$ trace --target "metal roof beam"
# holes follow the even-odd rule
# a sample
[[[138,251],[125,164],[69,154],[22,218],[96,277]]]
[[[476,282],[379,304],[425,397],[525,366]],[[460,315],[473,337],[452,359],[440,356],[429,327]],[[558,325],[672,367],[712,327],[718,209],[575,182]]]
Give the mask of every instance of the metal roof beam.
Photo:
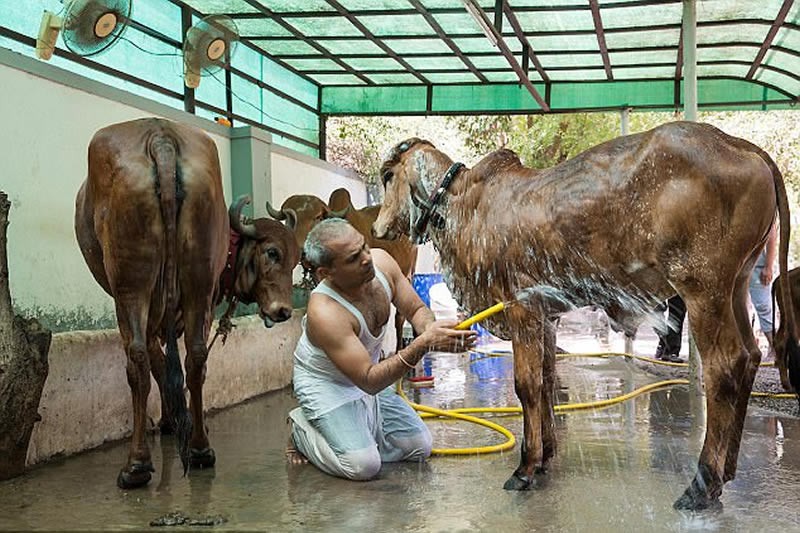
[[[488,80],[463,53],[447,35],[435,19],[421,3],[417,0],[408,0],[411,5],[421,14],[436,33],[454,53],[481,82],[488,83]],[[408,56],[408,54],[403,55]]]
[[[671,67],[675,64],[671,62],[660,62],[656,63],[628,63],[615,65],[615,70],[667,67]],[[602,65],[584,65],[582,66],[569,66],[553,67],[549,70],[555,72],[586,71],[593,71],[605,69]],[[751,65],[749,61],[726,59],[716,60],[697,61],[698,66],[729,65]],[[440,68],[425,68],[418,71],[423,74],[446,74],[450,73],[467,74],[467,70]],[[800,82],[800,75],[779,67],[765,65],[763,68],[786,76]],[[342,73],[338,70],[324,69],[310,69],[302,72],[312,75]],[[404,74],[406,71],[391,69],[376,69],[367,72],[371,74]],[[482,71],[489,73],[500,73],[507,72],[507,68],[486,68]],[[462,82],[455,85],[471,85],[475,82]],[[578,80],[568,81],[561,80],[562,83],[574,83]],[[610,81],[629,81],[626,77],[625,78]],[[670,79],[668,78],[652,78],[656,79]]]
[[[506,43],[503,38],[502,34],[497,31],[488,19],[482,8],[471,0],[467,0],[473,3],[477,16],[481,17],[488,31],[492,32],[497,42],[497,46],[522,83],[545,112],[550,111],[550,106],[542,97],[533,85],[525,72],[524,72]]]
[[[778,31],[782,27],[787,15],[793,4],[793,0],[784,0],[780,10],[762,44],[760,49],[755,58],[751,67],[746,76],[748,80],[752,79],[755,73],[761,64],[775,37]]]
[[[529,45],[525,44],[522,50],[522,63],[521,67],[524,72],[528,75],[529,69],[529,55],[530,51],[529,49]]]
[[[681,23],[669,23],[649,26],[634,26],[618,28],[604,28],[604,34],[610,34],[636,32],[644,32],[681,29]],[[741,24],[746,24],[772,26],[772,20],[754,19],[735,19],[737,20],[706,21],[698,22],[697,27],[702,28],[722,26],[733,26]],[[596,35],[595,29],[582,30],[527,31],[522,33],[527,37],[538,36],[562,36],[585,35]],[[435,33],[423,35],[415,34],[399,34],[385,37],[394,40],[420,40],[434,38]],[[354,40],[354,36],[343,35],[337,36],[321,36],[312,36],[315,41],[331,41]],[[250,40],[278,41],[286,40],[288,36],[261,36],[250,35],[241,37]],[[453,33],[449,34],[450,39],[465,38],[481,38],[483,33]],[[800,25],[784,21],[783,28],[800,31]],[[514,37],[513,32],[504,32],[503,37]],[[603,9],[609,7],[604,4]],[[514,8],[517,12],[520,8]]]
[[[546,5],[544,6],[517,6],[513,8],[515,12],[524,13],[549,12],[577,12],[590,10],[590,5]],[[399,16],[416,14],[414,9],[406,8],[379,8],[377,9],[358,9],[350,10],[349,13],[354,16]],[[634,0],[630,1],[604,3],[603,8],[634,7],[680,3],[682,0]],[[334,11],[283,11],[278,14],[285,18],[332,18],[340,15]],[[432,14],[460,14],[464,12],[461,8],[449,7],[433,8],[425,8]],[[236,19],[256,19],[262,17],[257,13],[225,13],[230,17]]]
[[[598,43],[601,55],[606,74],[608,80],[613,80],[613,74],[611,68],[602,21],[600,10],[597,0],[589,0]]]
[[[502,15],[505,2],[504,0],[495,0],[494,17],[494,27],[498,33],[502,34],[503,29],[503,17]]]
[[[684,72],[683,76],[684,80],[683,86],[684,94],[684,119],[690,121],[697,121],[698,100],[697,57],[696,37],[697,23],[696,0],[683,0],[682,29],[681,33],[683,42],[684,60]]]
[[[680,30],[679,39],[677,55],[676,62],[675,79],[679,81],[682,77],[683,59],[683,28]]]
[[[242,0],[249,5],[259,10],[260,13],[273,20],[293,35],[318,51],[324,56],[342,67],[349,73],[357,77],[369,85],[375,85],[373,81],[355,70],[346,63],[337,57],[333,55],[326,49],[313,40],[308,38],[293,26],[284,20],[283,17],[270,10],[256,0]],[[266,55],[268,55],[265,51],[261,51]]]
[[[622,48],[608,48],[609,54],[620,52],[670,51],[677,50],[682,54],[681,45],[653,45]],[[736,41],[721,43],[698,43],[697,48],[753,47],[759,48],[762,42]],[[567,53],[574,55],[596,55],[597,49],[585,50],[563,50],[554,50],[538,51],[537,56],[561,55]],[[451,52],[414,52],[402,54],[407,58],[425,58],[452,57]],[[283,53],[274,57],[285,59],[320,59],[320,54],[300,53]],[[365,53],[356,53],[350,54],[346,53],[337,55],[343,59],[380,59],[388,56]],[[502,56],[497,52],[470,52],[464,55],[469,58],[476,57],[485,57]],[[770,49],[780,51],[800,58],[800,52],[777,45],[773,45]],[[524,49],[522,52],[524,57]]]
[[[423,83],[428,85],[432,82],[428,80],[406,61],[380,40],[344,7],[336,0],[326,0],[327,3],[337,10],[339,14],[343,16],[360,31],[366,37],[374,44],[380,48]]]
[[[521,26],[512,8],[503,0],[501,0],[503,5],[503,10],[517,38],[523,46],[523,53],[527,46],[528,58],[530,59],[539,75],[545,83],[549,83],[550,79],[541,64],[523,31]]]

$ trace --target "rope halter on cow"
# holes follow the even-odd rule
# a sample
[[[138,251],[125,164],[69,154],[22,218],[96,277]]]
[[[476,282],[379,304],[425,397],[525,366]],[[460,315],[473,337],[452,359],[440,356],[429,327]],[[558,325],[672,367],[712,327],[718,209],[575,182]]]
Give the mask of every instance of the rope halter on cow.
[[[229,246],[227,257],[226,264],[219,281],[219,289],[221,297],[220,303],[224,302],[227,298],[228,306],[224,314],[220,317],[216,333],[209,344],[206,350],[210,351],[216,340],[220,335],[224,346],[228,335],[235,326],[231,320],[232,315],[237,305],[237,298],[234,292],[235,281],[237,273],[236,269],[243,241],[241,234],[232,228],[230,231]]]
[[[411,197],[412,201],[416,207],[420,209],[421,213],[414,226],[414,231],[417,244],[423,244],[429,240],[428,231],[428,225],[432,224],[435,229],[443,229],[445,222],[443,215],[438,212],[442,199],[460,170],[466,166],[463,163],[455,162],[449,168],[441,180],[428,199],[420,198],[413,190]],[[420,184],[420,188],[424,193],[424,190]]]

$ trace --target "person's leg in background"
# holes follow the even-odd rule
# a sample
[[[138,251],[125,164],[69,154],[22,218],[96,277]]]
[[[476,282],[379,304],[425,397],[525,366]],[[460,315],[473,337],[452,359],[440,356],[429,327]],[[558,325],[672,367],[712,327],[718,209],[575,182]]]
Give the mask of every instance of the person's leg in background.
[[[683,325],[686,313],[686,307],[684,301],[679,295],[676,295],[666,301],[668,309],[668,315],[666,327],[666,331],[659,334],[659,343],[655,357],[664,361],[677,362],[681,361],[679,356],[682,340]]]
[[[768,343],[768,357],[774,356],[773,341],[772,306],[771,284],[764,285],[761,280],[761,273],[763,267],[756,266],[750,278],[749,289],[750,299],[758,317],[760,330],[765,337]]]

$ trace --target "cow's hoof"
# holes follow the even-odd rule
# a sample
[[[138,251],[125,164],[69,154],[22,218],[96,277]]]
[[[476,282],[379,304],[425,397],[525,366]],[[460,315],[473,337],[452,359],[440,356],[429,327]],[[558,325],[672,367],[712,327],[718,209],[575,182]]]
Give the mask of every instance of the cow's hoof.
[[[151,479],[151,473],[155,471],[151,463],[135,463],[121,470],[117,479],[117,484],[119,488],[127,490],[141,487],[147,484]]]
[[[214,450],[211,447],[200,450],[193,448],[190,449],[190,463],[192,468],[211,468],[215,465],[216,459]]]
[[[723,508],[719,498],[710,498],[705,492],[698,489],[694,484],[687,488],[683,495],[674,502],[673,508],[677,510],[695,511],[710,510],[718,510]]]
[[[516,473],[514,473],[505,483],[503,487],[506,490],[513,490],[517,491],[528,490],[534,488],[534,479],[530,477],[526,476],[521,476]]]

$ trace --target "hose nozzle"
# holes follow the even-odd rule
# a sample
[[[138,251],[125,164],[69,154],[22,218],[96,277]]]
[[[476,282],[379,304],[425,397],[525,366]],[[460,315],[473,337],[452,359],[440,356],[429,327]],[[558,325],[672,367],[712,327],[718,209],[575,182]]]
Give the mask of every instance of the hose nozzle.
[[[508,306],[528,299],[535,291],[531,288],[527,288],[521,290],[516,293],[514,299],[504,302],[500,302],[468,318],[457,325],[454,329],[459,330],[467,329],[474,324],[479,322],[502,311]]]

